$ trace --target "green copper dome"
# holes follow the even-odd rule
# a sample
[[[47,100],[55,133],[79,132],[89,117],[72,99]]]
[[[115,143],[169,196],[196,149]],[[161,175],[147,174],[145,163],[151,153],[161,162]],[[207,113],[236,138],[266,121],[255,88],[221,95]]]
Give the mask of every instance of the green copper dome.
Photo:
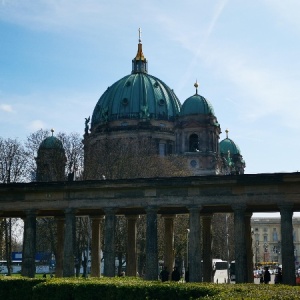
[[[148,74],[142,73],[136,73],[124,77],[109,87],[106,91],[100,98],[93,112],[91,125],[92,127],[98,124],[118,119],[143,119],[147,118],[152,119],[163,119],[170,120],[179,115],[180,107],[180,103],[174,92],[163,82],[157,78]]]
[[[181,114],[182,116],[186,115],[201,114],[210,115],[214,115],[214,110],[210,102],[202,96],[196,93],[196,94],[186,99],[182,106],[181,110]]]
[[[241,153],[241,152],[237,144],[232,140],[227,137],[227,138],[221,141],[220,144],[220,150],[221,154],[223,154],[227,155],[228,153],[228,151],[230,151],[230,155],[236,155],[236,154],[240,155]]]
[[[53,136],[50,136],[43,140],[39,147],[39,150],[44,149],[64,149],[63,146],[62,142],[57,138]]]
[[[180,109],[181,105],[175,93],[161,80],[153,76],[148,74],[148,63],[142,51],[142,44],[139,42],[137,55],[132,61],[132,73],[124,77],[116,82],[105,91],[98,101],[94,109],[91,122],[91,129],[99,124],[104,124],[110,121],[122,119],[137,119],[174,120],[180,113]]]

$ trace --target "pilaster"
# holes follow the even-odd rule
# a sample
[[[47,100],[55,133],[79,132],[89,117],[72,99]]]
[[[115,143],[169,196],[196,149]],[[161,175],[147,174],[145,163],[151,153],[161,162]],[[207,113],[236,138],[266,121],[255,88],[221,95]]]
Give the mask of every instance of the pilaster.
[[[293,226],[292,222],[293,212],[293,204],[283,204],[279,206],[281,218],[281,236],[282,240],[281,243],[282,263],[283,273],[282,280],[283,284],[296,285],[295,278],[295,259],[294,255],[293,232]]]
[[[22,269],[21,274],[28,277],[33,278],[35,277],[36,268],[35,264],[36,244],[36,211],[34,210],[27,210],[26,212],[26,216],[24,220],[24,233],[23,246]]]
[[[106,208],[105,211],[105,226],[104,247],[104,276],[110,277],[114,277],[115,275],[115,225],[116,221],[115,210],[114,208]]]
[[[201,232],[200,213],[201,207],[189,207],[189,225],[190,229],[189,236],[189,245],[188,254],[189,260],[188,264],[189,276],[189,282],[202,282],[202,269],[201,262],[202,258],[201,243]]]
[[[242,204],[236,204],[232,206],[234,213],[234,230],[235,252],[235,263],[236,279],[236,283],[246,283],[248,280],[247,270],[248,264],[247,265],[246,234],[245,217],[246,205]]]
[[[76,224],[75,209],[73,209],[69,208],[65,210],[65,224],[64,245],[64,249],[63,270],[63,277],[73,277],[74,275],[74,266],[75,268],[74,261],[75,248],[76,232]]]

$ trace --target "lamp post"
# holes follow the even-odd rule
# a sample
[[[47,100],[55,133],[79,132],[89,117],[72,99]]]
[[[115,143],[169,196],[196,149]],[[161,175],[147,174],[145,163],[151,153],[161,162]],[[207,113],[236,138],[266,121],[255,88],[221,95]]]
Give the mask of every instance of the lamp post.
[[[281,256],[280,258],[281,250],[281,243],[282,242],[278,241],[277,251],[278,257],[278,264],[282,263],[281,262]]]
[[[259,240],[256,240],[255,243],[255,262],[256,270],[258,267],[258,256],[259,244]]]
[[[187,229],[187,239],[186,243],[187,241],[187,245],[186,249],[187,247],[186,262],[186,270],[190,269],[189,268],[189,237],[190,229]]]
[[[229,236],[228,223],[228,219],[229,215],[227,213],[226,215],[226,240],[227,256],[227,283],[230,283],[230,261],[229,244]]]

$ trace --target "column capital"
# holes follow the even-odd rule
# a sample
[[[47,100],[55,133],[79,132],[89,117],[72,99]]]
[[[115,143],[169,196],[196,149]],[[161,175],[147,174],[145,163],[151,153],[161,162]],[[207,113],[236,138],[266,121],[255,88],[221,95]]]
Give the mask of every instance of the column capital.
[[[64,211],[65,214],[75,214],[76,210],[75,208],[66,208]]]
[[[294,204],[292,203],[281,203],[283,204],[278,204],[278,206],[281,214],[282,211],[287,211],[285,212],[289,211],[292,211],[293,213]]]
[[[36,209],[27,209],[29,210],[25,210],[25,212],[26,216],[35,215],[36,215],[37,211]]]
[[[247,206],[245,203],[235,203],[231,205],[232,209],[235,211],[244,211],[245,213]]]
[[[152,206],[149,206],[145,207],[145,209],[146,213],[155,212],[155,214],[158,210],[158,206],[150,205]]]
[[[105,213],[105,215],[114,214],[116,213],[117,208],[113,207],[107,207],[103,208],[103,209]]]

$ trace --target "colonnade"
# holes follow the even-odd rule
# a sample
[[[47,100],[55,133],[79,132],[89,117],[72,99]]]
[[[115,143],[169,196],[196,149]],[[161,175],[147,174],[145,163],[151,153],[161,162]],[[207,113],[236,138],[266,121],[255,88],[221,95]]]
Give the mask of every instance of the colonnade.
[[[212,282],[211,226],[212,213],[201,213],[202,207],[196,206],[188,206],[189,217],[188,264],[190,282]],[[251,240],[251,228],[250,223],[251,215],[244,204],[235,204],[231,205],[234,215],[234,232],[236,275],[236,283],[253,282],[253,271]],[[67,208],[64,212],[64,217],[57,217],[57,236],[56,277],[74,277],[74,255],[76,210]],[[295,286],[293,232],[292,220],[293,212],[293,206],[287,204],[278,206],[281,216],[282,248],[283,283]],[[157,227],[158,207],[150,206],[145,208],[146,218],[146,259],[145,280],[158,280],[158,262]],[[35,210],[27,210],[24,220],[24,230],[22,276],[35,277],[36,215]],[[104,256],[104,276],[115,277],[115,226],[116,208],[105,208],[105,233],[104,240],[105,246],[103,250]],[[137,253],[136,249],[137,215],[128,214],[127,219],[128,238],[127,251],[127,276],[137,276]],[[100,254],[101,250],[100,241],[100,224],[103,215],[91,216],[92,225],[91,258],[91,276],[100,277]],[[165,221],[164,235],[164,261],[168,269],[172,270],[174,259],[174,214],[162,214]],[[201,250],[201,240],[204,244]]]

